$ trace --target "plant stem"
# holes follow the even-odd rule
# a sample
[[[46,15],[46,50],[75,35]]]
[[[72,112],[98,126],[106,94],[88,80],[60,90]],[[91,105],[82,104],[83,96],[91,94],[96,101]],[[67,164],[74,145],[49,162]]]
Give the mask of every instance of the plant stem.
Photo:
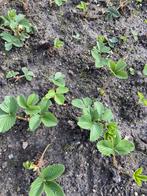
[[[49,143],[44,150],[40,158],[40,160],[43,160],[44,158],[44,156],[46,152],[50,145]]]
[[[112,157],[113,162],[113,166],[117,168],[117,161],[114,153]]]
[[[18,76],[14,77],[15,81],[15,82],[24,77],[26,76],[22,75],[20,76]]]
[[[17,119],[21,120],[28,121],[28,118],[19,116],[16,116]]]

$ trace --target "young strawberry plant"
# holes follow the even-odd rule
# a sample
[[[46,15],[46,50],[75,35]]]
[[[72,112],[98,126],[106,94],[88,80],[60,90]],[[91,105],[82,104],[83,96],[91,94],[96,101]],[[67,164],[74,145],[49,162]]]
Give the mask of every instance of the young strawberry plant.
[[[66,0],[54,0],[55,4],[59,6],[61,6],[66,2],[68,1]]]
[[[60,38],[55,38],[54,43],[54,48],[59,49],[63,47],[64,46],[64,42],[59,39]]]
[[[86,12],[88,8],[88,3],[84,2],[85,1],[81,1],[76,7],[77,8],[84,12]]]
[[[6,132],[11,129],[14,125],[17,119],[22,120],[28,121],[29,125],[29,130],[34,131],[42,124],[47,127],[52,127],[56,126],[58,121],[54,114],[49,111],[50,106],[52,105],[51,98],[54,98],[56,102],[61,106],[64,102],[65,98],[63,93],[67,92],[67,87],[65,87],[65,83],[62,73],[59,74],[63,77],[58,80],[62,82],[60,87],[58,87],[55,91],[55,95],[50,97],[50,93],[46,95],[40,100],[38,95],[34,93],[26,97],[23,95],[21,95],[16,98],[12,96],[6,96],[4,100],[0,105],[0,132]],[[25,116],[20,116],[17,114],[19,109],[23,110],[25,114]]]
[[[19,79],[24,78],[29,81],[30,81],[34,78],[32,77],[35,77],[34,73],[27,68],[28,67],[23,67],[21,70],[23,74],[21,74],[18,72],[13,71],[13,70],[8,72],[6,75],[6,78],[9,79],[14,79],[16,81],[21,80]]]
[[[106,107],[100,102],[96,101],[93,104],[93,102],[90,98],[86,97],[88,98],[79,99],[75,99],[72,101],[72,105],[82,110],[82,114],[78,119],[78,123],[77,123],[82,129],[89,130],[90,132],[90,141],[94,142],[104,135],[105,128],[107,127],[107,124],[109,124],[113,118],[113,114],[112,114],[111,110]]]
[[[46,99],[54,99],[55,102],[60,105],[63,105],[65,101],[65,97],[64,94],[65,94],[70,90],[66,87],[65,86],[65,79],[64,81],[65,76],[60,72],[55,73],[57,74],[51,76],[50,79],[50,80],[53,84],[57,86],[57,88],[54,88],[48,91],[48,92],[45,96]]]
[[[108,156],[112,155],[113,157],[113,162],[114,166],[118,165],[116,163],[115,155],[126,155],[133,151],[135,148],[133,143],[125,139],[122,139],[116,123],[114,122],[113,122],[109,124],[108,123],[107,130],[104,135],[104,139],[98,142],[97,145],[98,150],[103,154],[103,155]]]
[[[143,170],[142,166],[141,168],[138,168],[133,174],[133,178],[137,185],[141,187],[143,182],[147,182],[147,175],[142,174]]]
[[[10,10],[9,10],[6,16],[1,16],[0,19],[2,20],[1,24],[1,28],[3,31],[4,32],[0,33],[1,40],[2,38],[5,42],[5,48],[7,51],[11,50],[13,46],[18,47],[22,47],[24,44],[25,40],[29,38],[31,33],[33,33],[34,29],[31,23],[25,17],[25,15],[21,14],[16,15],[16,10],[12,9]]]
[[[55,164],[49,165],[46,167],[44,167],[44,162],[43,157],[48,147],[49,146],[47,146],[37,164],[30,161],[27,161],[23,163],[24,168],[30,170],[32,170],[37,173],[38,177],[33,181],[30,187],[29,196],[40,196],[44,193],[47,196],[64,196],[64,193],[62,187],[57,183],[57,179],[64,173],[65,169],[64,165],[60,164]]]
[[[138,94],[139,102],[138,100],[139,104],[142,104],[143,106],[147,106],[147,100],[143,94],[144,93],[138,92]]]

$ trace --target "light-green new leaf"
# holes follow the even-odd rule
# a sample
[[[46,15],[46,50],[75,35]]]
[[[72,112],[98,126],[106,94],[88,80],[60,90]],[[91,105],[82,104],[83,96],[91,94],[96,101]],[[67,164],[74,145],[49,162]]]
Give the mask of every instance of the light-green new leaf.
[[[144,65],[143,73],[146,77],[147,75],[147,64]]]
[[[142,182],[147,182],[147,175],[143,175],[142,172],[143,174],[143,168],[141,167],[142,168],[138,168],[133,174],[133,178],[135,181],[137,185],[141,187],[142,186]]]

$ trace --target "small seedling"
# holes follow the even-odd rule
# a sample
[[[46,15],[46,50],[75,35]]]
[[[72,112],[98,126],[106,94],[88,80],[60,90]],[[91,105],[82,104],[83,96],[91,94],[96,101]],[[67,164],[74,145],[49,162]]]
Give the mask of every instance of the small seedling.
[[[57,104],[62,105],[64,104],[65,100],[64,94],[65,94],[70,90],[66,87],[65,86],[65,79],[64,81],[65,76],[60,72],[55,73],[57,74],[51,76],[50,79],[50,81],[54,83],[57,87],[58,86],[56,89],[52,89],[48,91],[48,92],[45,96],[46,99],[54,99],[54,100]]]
[[[111,37],[113,38],[107,39],[108,43],[108,45],[112,48],[114,48],[117,43],[118,43],[118,39],[115,37]]]
[[[112,74],[113,75],[118,78],[121,79],[127,79],[128,78],[128,74],[125,70],[125,69],[127,65],[124,61],[125,60],[121,59],[120,60],[116,62],[112,60],[109,60],[108,62],[108,66]]]
[[[55,38],[54,43],[54,48],[59,49],[63,47],[64,46],[64,42],[59,39],[60,38]]]
[[[25,40],[29,38],[31,33],[33,33],[34,29],[30,22],[25,18],[25,15],[21,14],[16,15],[16,10],[12,9],[10,10],[9,10],[6,16],[2,16],[0,17],[2,20],[1,29],[3,29],[3,31],[0,35],[0,36],[5,42],[5,48],[7,51],[11,50],[13,46],[18,47],[22,47],[24,44]]]
[[[56,5],[61,6],[66,2],[68,1],[66,0],[54,0]]]
[[[29,130],[34,131],[42,124],[47,127],[53,127],[57,125],[58,121],[54,114],[49,111],[48,111],[52,103],[50,99],[52,99],[45,96],[40,100],[39,101],[39,96],[34,93],[26,97],[23,95],[21,95],[16,98],[12,96],[6,96],[4,100],[0,105],[0,132],[3,133],[9,131],[14,125],[17,119],[27,121],[29,124]],[[66,87],[61,87],[61,89],[58,89],[60,87],[57,88],[58,92],[56,89],[57,97],[56,102],[60,104],[61,105],[65,99],[65,97],[63,101],[63,88],[65,93],[65,88],[67,93],[67,89]],[[19,109],[23,110],[25,114],[25,116],[24,117],[17,115],[17,113]],[[62,85],[65,84],[65,83],[62,77]]]
[[[110,47],[107,47],[104,42],[103,42],[100,38],[98,42],[97,40],[97,46],[94,46],[92,50],[91,51],[91,52],[93,59],[94,57],[95,63],[96,68],[100,68],[107,65],[108,61],[108,59],[103,57],[102,55],[105,54],[109,54],[111,50]]]
[[[112,20],[120,17],[120,13],[119,13],[118,9],[117,9],[114,7],[108,7],[107,11],[106,12],[106,20]]]
[[[143,172],[143,168],[141,167],[142,168],[138,168],[133,174],[133,178],[137,185],[140,187],[142,186],[142,182],[147,182],[147,175],[143,175],[142,172]]]
[[[129,69],[131,75],[134,76],[135,74],[135,69],[131,67]]]
[[[75,7],[83,11],[84,12],[86,12],[88,8],[88,3],[87,3],[83,1],[82,1]]]
[[[19,72],[16,72],[12,70],[13,71],[9,71],[6,75],[6,78],[9,79],[15,79],[15,81],[17,81],[21,79],[21,78],[25,78],[26,80],[30,81],[34,78],[32,77],[35,77],[34,73],[27,68],[28,67],[24,67],[21,69],[23,73],[21,76]]]
[[[146,77],[147,75],[147,64],[144,65],[143,73]]]
[[[82,109],[82,113],[81,117],[78,118],[78,123],[77,123],[81,128],[86,130],[90,130],[90,141],[95,141],[101,137],[104,133],[105,127],[107,124],[108,123],[110,123],[113,118],[113,115],[110,109],[106,108],[102,103],[97,101],[93,103],[93,102],[90,98],[86,97],[88,98],[79,99],[75,99],[72,101],[72,105],[78,108]]]
[[[147,100],[143,94],[144,93],[138,92],[139,104],[142,104],[143,106],[147,106]]]
[[[32,182],[29,193],[29,196],[41,196],[44,192],[46,196],[64,196],[64,193],[62,187],[56,182],[57,178],[58,178],[64,173],[65,169],[64,165],[60,164],[57,164],[49,165],[46,167],[44,167],[44,162],[43,157],[47,148],[46,148],[43,153],[37,164],[30,161],[27,161],[23,163],[24,168],[30,170],[34,170],[32,171],[37,172],[38,177]]]

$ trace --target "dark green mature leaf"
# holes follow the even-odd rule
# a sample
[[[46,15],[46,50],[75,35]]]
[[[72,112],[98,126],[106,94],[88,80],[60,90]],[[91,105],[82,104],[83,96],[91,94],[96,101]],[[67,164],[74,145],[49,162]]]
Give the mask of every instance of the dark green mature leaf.
[[[44,191],[46,194],[46,196],[55,196],[55,194],[52,190],[48,184],[49,183],[44,183]]]
[[[50,181],[45,184],[50,187],[53,192],[54,192],[55,196],[65,196],[62,188],[60,185],[53,181]],[[50,195],[49,194],[49,196],[50,196]]]
[[[147,75],[147,64],[144,65],[143,73],[146,77]]]
[[[147,176],[142,174],[143,170],[142,166],[141,168],[138,168],[133,174],[133,178],[137,184],[138,186],[142,186],[142,182],[147,182]]]
[[[47,181],[51,181],[55,180],[63,174],[65,170],[65,168],[63,164],[52,164],[54,165],[50,165],[44,169],[42,169],[41,174],[45,179]]]
[[[120,155],[125,155],[133,151],[134,151],[135,148],[133,143],[127,140],[124,139],[120,141],[115,147],[115,152]]]
[[[6,75],[7,80],[8,79],[10,78],[14,78],[20,73],[15,71],[11,70],[13,71],[9,71]]]
[[[35,179],[31,185],[31,188],[29,192],[29,196],[41,196],[41,194],[43,191],[43,186],[44,188],[43,181],[39,176],[37,179]]]
[[[113,155],[114,153],[113,146],[111,142],[112,141],[106,140],[102,140],[98,142],[97,145],[98,150],[104,155],[107,156]]]
[[[138,92],[139,103],[142,104],[144,105],[142,106],[147,106],[147,100],[143,94],[144,93]]]

